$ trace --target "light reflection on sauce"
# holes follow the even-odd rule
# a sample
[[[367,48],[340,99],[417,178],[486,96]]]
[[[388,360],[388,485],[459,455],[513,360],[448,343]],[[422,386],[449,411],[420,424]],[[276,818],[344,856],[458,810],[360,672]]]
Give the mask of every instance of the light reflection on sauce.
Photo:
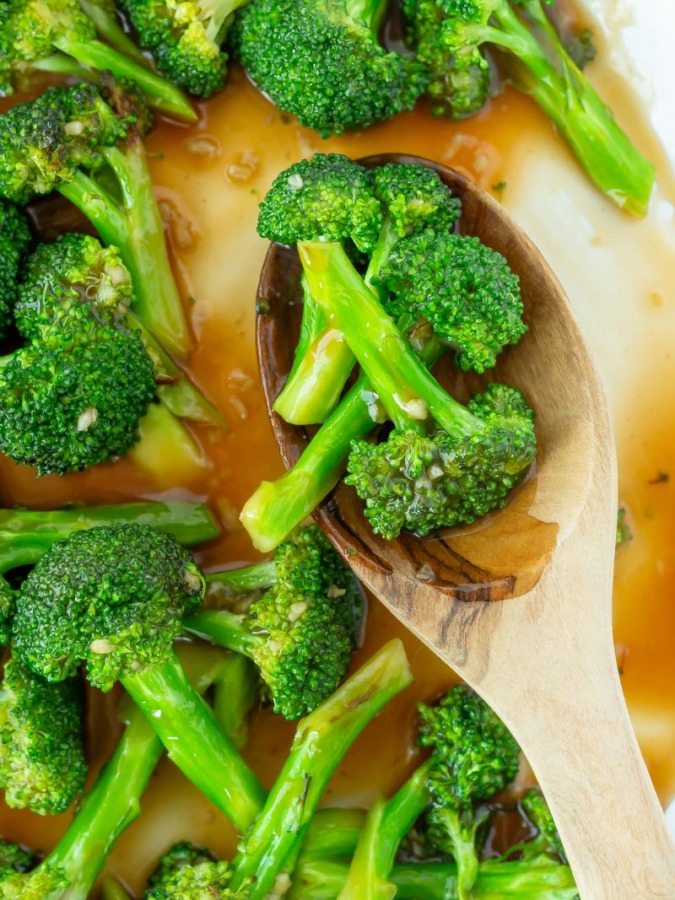
[[[324,141],[280,116],[235,70],[228,90],[205,107],[197,130],[162,124],[149,139],[153,169],[169,227],[174,258],[194,327],[197,345],[189,367],[232,423],[227,435],[203,428],[196,432],[210,465],[192,473],[182,492],[211,499],[227,526],[224,536],[198,554],[205,565],[252,561],[256,556],[235,515],[262,478],[275,478],[282,469],[265,414],[253,346],[255,285],[266,244],[255,236],[256,206],[275,175],[292,161],[316,151],[341,151],[355,157],[388,150],[421,154],[456,167],[498,195],[510,196],[511,156],[523,134],[552,139],[551,127],[531,102],[507,90],[476,117],[457,124],[431,119],[422,109],[360,134]],[[672,751],[675,729],[673,631],[675,608],[673,602],[673,484],[647,485],[648,478],[670,465],[673,427],[664,414],[654,438],[623,454],[622,494],[630,506],[636,534],[633,544],[619,553],[616,637],[626,647],[624,684],[635,713],[649,722],[648,763],[664,800],[675,792],[675,767]],[[325,798],[329,804],[368,804],[379,791],[390,792],[414,765],[414,702],[433,699],[453,681],[453,675],[374,601],[370,609],[366,643],[355,664],[395,634],[404,638],[416,678],[415,685],[383,712],[341,763]],[[171,841],[189,837],[227,855],[235,849],[228,823],[166,763],[162,763],[143,801],[143,817],[122,836],[111,858],[110,869],[138,891],[152,861]],[[35,480],[31,471],[0,460],[0,500],[39,507],[74,500],[105,502],[162,494],[162,483],[127,460],[76,476]],[[294,728],[264,711],[256,715],[246,756],[266,784],[270,784],[284,759]],[[68,823],[67,815],[48,820],[0,808],[2,836],[48,849]],[[103,760],[116,739],[112,699],[96,697],[90,733],[91,756]],[[158,464],[172,465],[170,450]]]

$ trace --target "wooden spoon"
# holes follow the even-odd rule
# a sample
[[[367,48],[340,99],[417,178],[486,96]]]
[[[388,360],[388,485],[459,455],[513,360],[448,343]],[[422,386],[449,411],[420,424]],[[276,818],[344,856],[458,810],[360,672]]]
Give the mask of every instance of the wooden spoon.
[[[445,661],[495,709],[519,741],[551,806],[583,900],[646,900],[675,897],[675,857],[662,812],[631,727],[621,689],[612,636],[612,582],[617,516],[616,457],[607,403],[597,371],[561,287],[536,249],[496,202],[457,172],[415,157],[389,154],[362,160],[367,167],[393,161],[421,163],[433,167],[463,203],[461,228],[502,253],[520,277],[529,331],[519,345],[503,354],[490,378],[521,387],[536,412],[540,446],[536,473],[516,494],[507,508],[470,529],[442,531],[423,540],[407,533],[388,543],[372,534],[355,493],[341,484],[314,515],[356,574],[405,625]],[[272,244],[260,276],[259,302],[268,313],[258,316],[258,349],[264,388],[270,408],[290,369],[300,315],[299,264],[296,251]],[[286,424],[269,409],[274,430],[285,464],[292,467],[309,437],[307,430]],[[446,383],[456,393],[475,389],[481,381],[450,374]]]

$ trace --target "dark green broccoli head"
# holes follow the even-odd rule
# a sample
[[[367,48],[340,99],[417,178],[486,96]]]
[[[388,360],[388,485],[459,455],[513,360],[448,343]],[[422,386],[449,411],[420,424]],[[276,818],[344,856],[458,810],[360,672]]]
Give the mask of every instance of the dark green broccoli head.
[[[0,575],[0,646],[4,646],[10,643],[12,625],[15,609],[15,592],[4,578]]]
[[[368,171],[347,157],[339,154],[316,154],[310,159],[296,163],[278,175],[260,206],[257,230],[262,237],[285,244],[292,245],[300,241],[321,238],[333,241],[352,241],[358,250],[368,253],[375,247],[382,223],[382,214],[379,202],[375,196],[372,181]]]
[[[411,108],[424,90],[428,79],[426,67],[395,52],[387,52],[379,43],[374,29],[360,18],[352,17],[346,0],[255,0],[240,11],[231,32],[235,52],[258,87],[272,99],[279,109],[297,116],[300,123],[326,136],[363,128]]]
[[[44,331],[54,325],[63,325],[64,321],[81,318],[89,320],[93,316],[98,321],[115,327],[124,317],[133,299],[131,275],[121,259],[119,250],[112,246],[106,248],[93,236],[71,233],[62,236],[53,244],[40,244],[25,265],[22,283],[19,287],[19,299],[15,308],[15,319],[18,330],[28,340],[37,340]]]
[[[32,238],[26,217],[15,207],[8,203],[0,202],[0,340],[6,337],[12,323],[17,295],[17,285],[20,266],[32,243]]]
[[[461,214],[461,202],[452,196],[450,191],[433,169],[414,164],[390,163],[371,170],[376,194],[398,237],[403,238],[432,220],[437,228],[445,226],[449,230]]]
[[[127,137],[130,123],[136,120],[136,115],[126,119],[117,117],[107,102],[101,89],[91,84],[79,84],[69,87],[61,86],[51,87],[34,100],[17,104],[0,117],[0,196],[22,205],[28,203],[33,196],[51,192],[61,183],[71,181],[78,167],[94,169],[104,164],[102,148],[114,145]]]
[[[566,864],[567,858],[556,825],[548,805],[541,791],[537,789],[531,789],[520,799],[520,805],[523,811],[538,833],[533,839],[523,844],[522,851],[524,858],[530,858],[543,853]]]
[[[52,329],[37,342],[20,349],[0,363],[0,451],[19,464],[33,465],[39,475],[81,470],[128,452],[138,439],[138,423],[146,413],[156,389],[154,366],[138,333],[121,331],[92,322],[88,329],[75,322],[73,329]]]
[[[14,873],[22,873],[27,872],[34,868],[40,860],[39,855],[19,845],[2,840],[0,840],[0,879],[4,878]]]
[[[289,719],[298,718],[314,710],[335,690],[346,673],[357,638],[355,623],[362,600],[357,581],[316,525],[300,530],[279,546],[275,554],[276,583],[248,608],[245,621],[255,639],[251,645],[251,654],[271,692],[275,710]]]
[[[78,682],[71,680],[58,685],[50,684],[30,670],[14,655],[5,665],[0,693],[0,783],[4,789],[6,802],[10,807],[27,808],[42,815],[64,812],[83,789],[87,771],[82,740],[82,693]]]
[[[5,57],[9,72],[14,72],[48,57],[56,53],[61,39],[81,41],[85,43],[96,40],[96,31],[92,22],[83,12],[77,0],[5,0],[6,9],[0,25],[0,53]],[[11,93],[14,87],[10,76],[3,86],[4,93]]]
[[[121,0],[120,5],[128,15],[136,31],[141,46],[152,51],[158,69],[175,84],[192,94],[205,98],[222,89],[226,79],[228,55],[221,49],[230,14],[246,0],[194,0],[188,3],[177,3],[173,0]]]
[[[403,0],[403,10],[407,28],[408,43],[432,74],[427,93],[433,114],[458,119],[468,116],[480,109],[489,97],[490,87],[490,66],[478,47],[484,37],[472,38],[472,27],[483,26],[491,14],[490,3],[474,2],[470,0]]]
[[[232,873],[231,865],[225,861],[217,862],[208,849],[199,847],[187,842],[182,842],[173,846],[160,858],[158,866],[148,881],[148,890],[145,895],[145,900],[209,900],[216,897],[225,900],[246,900],[249,893],[246,885],[236,891],[230,890],[229,885]]]
[[[444,229],[428,228],[398,242],[377,279],[391,293],[386,310],[397,320],[403,316],[422,317],[431,323],[437,336],[455,350],[457,363],[464,370],[484,371],[494,366],[498,355],[505,346],[516,344],[527,330],[522,318],[523,310],[518,277],[512,272],[503,256],[485,245],[476,237],[453,234]]]
[[[59,681],[71,676],[82,662],[86,663],[90,682],[103,690],[109,690],[117,680],[170,658],[173,639],[182,633],[182,617],[200,604],[205,590],[204,579],[189,553],[172,537],[149,526],[124,524],[81,531],[51,547],[26,578],[18,595],[14,629],[16,652],[37,672],[50,681]]]
[[[349,473],[345,483],[353,486],[366,505],[365,513],[375,532],[391,540],[404,528],[424,536],[437,528],[469,524],[490,511],[504,506],[510,492],[519,482],[533,461],[536,451],[532,412],[519,391],[500,385],[490,385],[483,394],[473,398],[466,408],[474,415],[475,428],[460,438],[440,430],[430,435],[421,434],[416,430],[393,430],[385,441],[377,444],[362,440],[353,442],[347,468]]]

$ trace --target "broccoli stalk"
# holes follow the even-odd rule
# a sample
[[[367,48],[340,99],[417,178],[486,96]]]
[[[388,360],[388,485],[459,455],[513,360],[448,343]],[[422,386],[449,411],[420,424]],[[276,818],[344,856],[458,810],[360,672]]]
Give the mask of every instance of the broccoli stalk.
[[[119,248],[123,260],[131,273],[135,295],[134,309],[138,317],[165,349],[179,356],[187,355],[190,342],[189,329],[171,270],[160,213],[155,197],[141,134],[150,125],[140,96],[122,90],[109,78],[104,78],[101,87],[86,84],[50,88],[33,101],[17,104],[0,118],[0,195],[19,204],[26,204],[32,197],[56,190],[76,205],[95,227],[105,242]],[[108,186],[110,176],[115,181],[119,199]]]
[[[388,6],[386,0],[255,0],[239,13],[231,30],[233,48],[255,84],[272,99],[279,109],[297,116],[301,124],[327,136],[347,130],[357,130],[411,108],[426,86],[428,75],[426,68],[415,60],[395,52],[387,52],[378,42],[378,31]]]
[[[148,68],[150,67],[149,60],[135,43],[129,37],[120,22],[114,0],[78,0],[79,5],[87,17],[93,22],[97,32],[102,37],[113,47],[130,59]]]
[[[17,300],[17,285],[22,264],[31,246],[32,238],[26,217],[11,204],[0,202],[0,340],[5,339],[10,332],[13,321],[14,308]]]
[[[373,445],[363,441],[353,445],[349,463],[350,475],[348,481],[366,502],[366,514],[376,532],[391,540],[404,527],[422,534],[440,527],[470,522],[505,503],[509,492],[521,479],[534,458],[536,445],[531,412],[519,392],[501,385],[490,385],[483,395],[476,395],[466,408],[450,397],[433,377],[353,267],[339,244],[335,243],[303,242],[298,247],[312,292],[334,326],[340,327],[396,428],[383,444]]]
[[[227,74],[228,56],[222,49],[230,19],[234,12],[249,0],[197,0],[189,4],[177,4],[172,0],[121,0],[120,4],[129,17],[137,33],[141,46],[152,51],[158,69],[175,84],[192,94],[206,98],[223,87]]]
[[[172,640],[182,633],[182,616],[195,610],[203,598],[205,582],[192,558],[172,537],[143,525],[123,525],[83,530],[53,545],[35,566],[20,588],[14,625],[15,649],[29,666],[51,681],[65,680],[85,661],[89,682],[106,691],[119,680],[151,723],[176,765],[243,831],[249,826],[261,808],[266,794],[223,730],[213,712],[194,691],[172,648]]]
[[[84,4],[97,12],[96,19],[89,17],[79,0],[9,0],[9,9],[0,27],[0,44],[9,61],[10,69],[17,71],[28,68],[60,72],[68,68],[69,60],[63,60],[62,54],[79,64],[72,73],[82,75],[79,65],[100,73],[107,71],[117,78],[133,81],[143,91],[150,105],[162,112],[173,115],[190,122],[196,121],[196,115],[190,103],[176,87],[150,70],[147,65],[139,63],[137,49],[130,57],[97,39],[97,21],[115,38],[117,44],[132,44],[120,28],[115,32],[112,17],[95,4]],[[4,84],[5,91],[11,94],[12,84]]]
[[[112,755],[101,771],[96,781],[79,806],[75,817],[64,836],[36,870],[38,875],[51,871],[58,871],[67,884],[67,890],[48,895],[48,900],[86,900],[115,843],[121,834],[140,814],[140,799],[164,750],[162,743],[140,710],[132,704],[128,704],[125,729]],[[202,694],[215,682],[234,690],[238,685],[229,680],[228,654],[184,644],[177,647],[177,654],[196,692]],[[26,886],[32,886],[30,877]]]
[[[131,900],[129,893],[123,888],[117,880],[110,878],[105,878],[101,886],[101,894],[102,900]]]
[[[389,701],[411,683],[412,678],[402,643],[394,639],[384,646],[316,710],[300,722],[290,753],[260,815],[243,840],[234,862],[231,889],[235,891],[254,878],[248,893],[249,900],[262,900],[272,889],[279,874],[296,848],[332,774],[347,750],[362,730]]]
[[[359,636],[363,602],[357,581],[316,525],[299,531],[277,549],[273,564],[264,563],[239,571],[210,574],[206,580],[237,588],[246,583],[265,590],[261,597],[254,599],[243,616],[224,610],[205,610],[184,619],[186,630],[250,658],[256,663],[273,699],[274,709],[289,719],[295,719],[312,711],[334,691],[346,673]]]
[[[386,417],[366,375],[362,373],[335,410],[330,415],[305,448],[293,468],[273,482],[263,481],[243,506],[240,518],[257,550],[269,552],[279,545],[325,498],[336,485],[344,473],[353,441],[364,438]],[[438,359],[442,352],[438,343],[432,339],[426,343],[421,352],[426,365],[430,367]]]
[[[446,78],[451,87],[450,108],[458,108],[461,115],[474,111],[487,96],[488,81],[476,76],[487,71],[488,65],[479,48],[483,43],[491,44],[505,51],[518,79],[519,86],[534,99],[555,124],[596,186],[621,208],[639,217],[646,213],[654,178],[654,168],[639,152],[615,121],[613,115],[569,56],[545,13],[540,0],[469,0],[460,4],[451,0],[408,0],[405,6],[419,59],[434,69],[437,88]],[[482,98],[474,96],[479,83],[483,87]]]

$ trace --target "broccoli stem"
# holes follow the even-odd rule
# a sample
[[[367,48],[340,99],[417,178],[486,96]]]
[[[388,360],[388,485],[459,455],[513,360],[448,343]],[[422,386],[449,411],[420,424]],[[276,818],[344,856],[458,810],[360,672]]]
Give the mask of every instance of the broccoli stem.
[[[376,34],[384,20],[389,4],[388,0],[346,0],[346,9],[347,15],[356,20],[362,21]]]
[[[112,2],[109,4],[97,2],[93,0],[78,0],[79,4],[83,11],[94,24],[98,33],[113,47],[130,59],[150,69],[150,62],[140,49],[127,35],[120,23],[114,11],[114,6]]]
[[[265,791],[254,774],[247,766],[222,728],[212,710],[193,689],[176,656],[172,653],[167,661],[120,680],[122,684],[142,711],[162,741],[170,758],[208,799],[223,811],[241,832],[249,828],[261,809],[265,799]]]
[[[248,718],[251,711],[257,704],[259,693],[259,677],[257,667],[244,656],[234,653],[229,653],[224,656],[220,673],[214,682],[213,708],[217,719],[236,748],[240,750],[247,745],[249,731]]]
[[[341,330],[395,426],[401,430],[414,430],[425,434],[433,420],[451,436],[464,437],[484,427],[469,411],[447,394],[420,359],[353,266],[339,243],[317,242],[302,242],[298,246],[310,288],[332,324]]]
[[[257,636],[244,626],[244,617],[233,613],[227,610],[214,610],[199,612],[184,619],[184,627],[188,632],[218,645],[247,657],[251,657],[256,648],[265,638]]]
[[[130,900],[130,896],[122,886],[115,880],[110,878],[106,878],[101,887],[101,896],[102,900]]]
[[[240,518],[255,547],[262,552],[271,551],[316,508],[337,484],[344,473],[352,442],[367,436],[381,419],[377,411],[377,401],[366,375],[362,373],[338,406],[313,437],[292,469],[273,482],[263,481],[243,507]],[[443,353],[438,343],[432,340],[424,346],[422,353],[426,365],[431,366]]]
[[[410,829],[429,804],[430,796],[427,784],[428,773],[432,763],[429,761],[420,767],[395,795],[387,801],[378,800],[372,805],[360,834],[347,877],[337,900],[349,900],[355,896],[363,900],[377,900],[391,892],[394,887],[389,878],[400,844]]]
[[[46,511],[18,510],[8,509],[0,510],[0,573],[5,573],[15,568],[34,565],[53,544],[80,530],[126,522],[149,525],[171,534],[181,543],[188,546],[211,540],[219,536],[221,529],[206,505],[182,501],[160,502],[148,501],[120,505],[98,506]]]
[[[262,812],[245,838],[233,863],[232,891],[241,888],[249,876],[254,878],[249,895],[250,900],[262,900],[271,890],[289,855],[293,852],[298,834],[302,833],[314,813],[327,783],[347,750],[362,730],[389,701],[411,683],[412,677],[402,643],[397,639],[389,642],[343,684],[328,700],[300,722],[289,756],[269,795]]]
[[[553,121],[594,183],[619,207],[636,216],[642,216],[646,213],[654,179],[654,168],[634,146],[615,120],[610,109],[606,106],[566,52],[538,0],[527,0],[522,5],[533,18],[545,41],[540,43],[537,38],[519,18],[506,0],[501,0],[492,13],[498,26],[481,29],[485,41],[507,48],[529,72],[523,80],[522,88],[531,96]]]
[[[242,593],[269,588],[277,582],[276,565],[274,560],[267,560],[248,567],[209,573],[205,575],[207,583],[217,583],[222,584],[234,591]]]
[[[97,40],[80,42],[61,35],[55,42],[55,46],[62,52],[75,59],[81,64],[99,72],[109,71],[117,78],[129,79],[139,86],[147,98],[149,105],[166,114],[176,116],[185,121],[194,122],[198,119],[195,111],[185,96],[170,82],[109,46]]]
[[[205,29],[208,39],[215,43],[221,44],[224,36],[226,26],[231,15],[240,7],[245,4],[249,0],[211,0],[207,5],[209,18]]]
[[[92,223],[105,243],[117,246],[132,277],[135,296],[135,309],[140,319],[162,346],[179,357],[185,357],[189,351],[190,341],[189,329],[173,277],[160,216],[142,144],[138,136],[134,135],[126,142],[124,152],[116,147],[106,149],[106,158],[119,182],[123,198],[122,208],[115,200],[94,178],[79,170],[70,181],[59,185],[57,190],[78,208]]]
[[[72,823],[64,836],[42,864],[60,868],[69,883],[67,890],[47,899],[85,900],[120,834],[140,815],[140,799],[164,750],[163,744],[138,708],[129,703],[127,724],[112,756],[101,771],[95,783],[82,802]],[[219,678],[223,677],[223,666],[226,658],[221,654],[199,652],[191,653],[188,645],[179,649],[181,660],[190,674],[190,679],[196,692],[203,693]]]
[[[162,486],[173,487],[178,479],[184,483],[194,477],[195,473],[202,471],[205,464],[204,457],[199,445],[183,422],[174,415],[164,403],[152,403],[139,425],[140,440],[127,454],[135,463],[159,480]],[[170,456],[167,452],[167,447],[171,449]],[[158,466],[158,460],[163,461]]]

